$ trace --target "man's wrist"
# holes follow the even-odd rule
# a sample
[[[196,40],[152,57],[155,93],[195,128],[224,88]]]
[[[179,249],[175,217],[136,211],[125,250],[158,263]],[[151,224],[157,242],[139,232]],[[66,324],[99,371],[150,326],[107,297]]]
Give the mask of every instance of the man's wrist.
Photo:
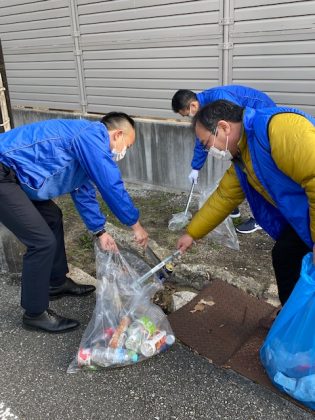
[[[131,228],[134,230],[138,229],[141,225],[140,224],[139,219],[135,224],[131,225]]]
[[[104,234],[105,232],[106,234],[106,230],[107,229],[103,228],[102,229],[94,233],[94,235],[97,239],[98,238]]]

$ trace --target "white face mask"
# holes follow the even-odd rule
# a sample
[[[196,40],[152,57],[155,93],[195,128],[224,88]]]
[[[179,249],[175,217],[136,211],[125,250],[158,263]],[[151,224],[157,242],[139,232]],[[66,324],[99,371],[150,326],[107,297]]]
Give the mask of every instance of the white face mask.
[[[211,146],[208,152],[209,156],[213,156],[215,158],[220,159],[226,161],[232,160],[233,158],[233,157],[229,150],[222,151],[213,146]]]
[[[119,161],[125,157],[126,152],[127,148],[125,146],[121,152],[117,152],[114,148],[112,151],[113,156],[113,160],[116,162]]]
[[[227,135],[226,142],[226,149],[224,150],[220,150],[214,146],[217,134],[217,128],[216,128],[214,136],[214,142],[213,144],[208,151],[208,155],[220,160],[229,161],[233,159],[233,157],[231,153],[228,149],[228,137]]]
[[[197,110],[194,108],[193,107],[194,111],[192,111],[192,107],[190,105],[189,110],[188,117],[191,118],[193,118],[196,114],[198,110],[197,108]]]

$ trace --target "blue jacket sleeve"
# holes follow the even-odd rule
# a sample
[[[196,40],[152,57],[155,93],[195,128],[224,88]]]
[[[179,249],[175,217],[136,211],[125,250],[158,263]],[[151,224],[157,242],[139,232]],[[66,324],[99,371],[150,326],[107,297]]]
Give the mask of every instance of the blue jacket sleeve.
[[[194,153],[193,158],[191,164],[192,169],[200,170],[202,168],[206,161],[208,154],[205,150],[204,151],[203,145],[197,137],[195,141]]]
[[[112,154],[109,147],[109,138],[108,133],[105,127],[102,123],[92,123],[89,127],[81,131],[79,135],[74,140],[72,145],[74,152],[80,164],[87,174],[88,178],[94,183],[100,192],[102,197],[116,217],[124,224],[130,226],[136,223],[139,218],[139,211],[134,205],[131,198],[125,188],[121,176],[119,168],[112,158]],[[81,208],[85,206],[85,217],[91,225],[91,220],[95,215],[93,209],[95,209],[93,200],[91,201],[87,200],[87,193],[83,197],[77,196],[76,203],[81,200]]]
[[[76,208],[88,229],[95,233],[99,231],[104,227],[106,220],[105,216],[101,212],[99,204],[96,198],[96,191],[94,187],[91,182],[88,182],[73,192],[71,194],[73,200]]]

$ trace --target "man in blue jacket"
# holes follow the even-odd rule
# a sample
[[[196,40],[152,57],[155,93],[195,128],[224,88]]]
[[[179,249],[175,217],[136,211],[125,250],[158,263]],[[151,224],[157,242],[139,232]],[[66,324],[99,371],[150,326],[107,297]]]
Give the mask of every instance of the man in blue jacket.
[[[178,90],[174,95],[172,99],[172,108],[174,112],[179,114],[184,117],[194,117],[199,110],[206,105],[218,100],[227,100],[242,107],[249,107],[255,109],[270,107],[275,107],[276,105],[268,95],[263,92],[257,90],[246,86],[235,85],[217,86],[216,87],[197,93],[190,90]],[[197,183],[200,169],[202,168],[206,161],[208,154],[206,153],[202,144],[196,137],[193,158],[191,164],[192,170],[189,175],[190,182]],[[256,222],[254,218],[250,217],[249,219],[236,227],[236,231],[240,233],[251,233],[262,228]],[[230,215],[233,218],[239,217],[240,213],[237,207]]]
[[[85,120],[49,120],[20,127],[0,135],[0,220],[27,248],[23,261],[21,303],[24,309],[23,324],[25,328],[44,330],[48,332],[64,332],[75,328],[80,324],[75,320],[61,317],[49,309],[49,301],[66,295],[75,296],[87,295],[95,290],[94,286],[76,284],[66,276],[68,269],[65,251],[62,212],[52,199],[66,193],[70,193],[77,209],[86,226],[98,238],[101,249],[117,252],[117,246],[114,240],[105,230],[106,217],[101,213],[96,196],[95,184],[105,202],[122,223],[132,228],[137,242],[142,246],[147,246],[148,235],[139,222],[139,212],[125,189],[116,161],[124,157],[127,149],[135,143],[134,121],[127,114],[114,112],[108,114],[99,122],[92,122]]]

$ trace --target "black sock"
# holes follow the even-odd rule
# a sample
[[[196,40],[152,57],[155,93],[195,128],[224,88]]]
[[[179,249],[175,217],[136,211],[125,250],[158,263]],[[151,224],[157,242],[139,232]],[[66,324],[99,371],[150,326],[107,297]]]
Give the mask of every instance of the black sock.
[[[36,317],[40,316],[43,312],[38,313],[28,312],[30,311],[25,311],[25,315],[29,317]]]

